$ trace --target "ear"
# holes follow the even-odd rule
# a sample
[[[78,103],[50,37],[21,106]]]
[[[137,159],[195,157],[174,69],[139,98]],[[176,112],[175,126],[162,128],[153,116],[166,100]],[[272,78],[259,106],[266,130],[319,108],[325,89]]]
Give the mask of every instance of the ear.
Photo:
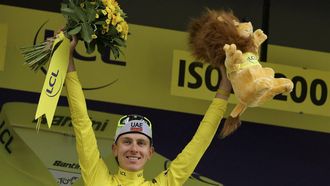
[[[151,147],[150,147],[149,151],[149,155],[148,159],[152,159],[151,158],[153,155],[155,151],[153,146]]]
[[[240,23],[238,21],[234,20],[233,21],[233,22],[235,26],[239,26]]]
[[[119,156],[118,155],[118,148],[117,144],[113,143],[115,144],[112,144],[112,153],[114,156],[115,157]]]
[[[218,16],[217,19],[218,21],[223,22],[225,21],[223,17],[222,16]]]

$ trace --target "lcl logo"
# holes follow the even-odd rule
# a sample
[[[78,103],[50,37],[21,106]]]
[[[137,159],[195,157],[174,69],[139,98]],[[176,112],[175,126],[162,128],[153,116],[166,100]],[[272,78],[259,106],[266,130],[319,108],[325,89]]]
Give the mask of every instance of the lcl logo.
[[[49,97],[53,97],[57,95],[60,91],[62,87],[61,87],[63,84],[64,83],[57,81],[62,79],[59,76],[58,78],[60,70],[59,72],[58,68],[55,72],[51,72],[51,74],[48,80],[47,81],[48,83],[46,87],[46,93]]]

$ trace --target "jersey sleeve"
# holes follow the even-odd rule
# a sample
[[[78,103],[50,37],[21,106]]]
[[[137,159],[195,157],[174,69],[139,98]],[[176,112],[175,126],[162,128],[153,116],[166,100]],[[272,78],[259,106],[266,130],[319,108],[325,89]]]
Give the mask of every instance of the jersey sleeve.
[[[219,98],[214,98],[208,109],[205,114],[196,132],[192,139],[186,146],[183,150],[171,163],[168,169],[156,177],[155,179],[159,183],[167,183],[167,185],[183,185],[185,181],[186,181],[193,172],[195,168],[211,142],[216,132],[227,106],[227,101]]]
[[[81,173],[84,181],[86,185],[95,185],[96,180],[106,180],[109,175],[108,169],[103,160],[100,156],[95,135],[92,127],[92,123],[88,115],[84,94],[76,72],[71,72],[67,74],[65,85],[67,89],[69,106],[71,114],[72,123],[74,128],[74,132],[76,137],[76,149],[78,154],[79,162],[81,169]]]

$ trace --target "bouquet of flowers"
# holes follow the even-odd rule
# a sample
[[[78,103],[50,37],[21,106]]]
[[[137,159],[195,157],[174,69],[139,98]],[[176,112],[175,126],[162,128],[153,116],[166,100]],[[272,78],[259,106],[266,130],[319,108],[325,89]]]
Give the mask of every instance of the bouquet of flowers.
[[[79,40],[83,40],[87,53],[91,53],[94,52],[96,46],[99,53],[103,54],[108,47],[116,60],[119,56],[121,52],[120,47],[126,47],[125,41],[126,42],[128,34],[128,25],[125,19],[127,17],[116,0],[65,0],[62,2],[61,11],[67,21],[65,28],[63,30],[64,34],[67,38],[71,38],[75,34]],[[32,70],[37,70],[48,62],[51,57],[52,53],[57,47],[52,45],[56,36],[53,38],[48,38],[45,42],[37,44],[33,46],[21,48],[21,51],[24,57],[26,64],[31,67]]]

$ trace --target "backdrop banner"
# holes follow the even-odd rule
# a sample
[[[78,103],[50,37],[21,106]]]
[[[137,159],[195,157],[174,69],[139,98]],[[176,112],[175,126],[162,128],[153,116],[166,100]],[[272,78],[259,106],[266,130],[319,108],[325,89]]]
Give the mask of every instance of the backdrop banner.
[[[219,74],[216,70],[193,59],[189,54],[187,42],[187,33],[173,30],[130,24],[130,35],[127,41],[127,47],[120,59],[114,61],[108,52],[101,56],[97,53],[87,54],[82,43],[78,44],[75,59],[81,82],[87,99],[108,103],[115,103],[157,109],[203,115],[213,97]],[[273,45],[269,45],[268,60],[264,65],[272,67],[277,72],[277,76],[285,76],[294,82],[295,88],[290,95],[279,95],[273,100],[260,107],[247,109],[241,119],[245,121],[269,125],[281,126],[330,133],[329,120],[330,115],[329,108],[329,65],[325,65],[330,57],[329,53],[304,50]],[[7,43],[5,59],[6,67],[4,71],[0,71],[0,88],[40,93],[46,75],[41,71],[33,73],[27,66],[23,65],[23,59],[18,47],[29,46],[35,42],[40,42],[51,35],[65,24],[65,20],[62,14],[58,13],[0,5],[0,22],[7,26]],[[237,102],[232,95],[226,115],[227,116]],[[16,96],[8,94],[9,99],[15,100]],[[272,117],[277,114],[283,117]],[[61,95],[66,95],[65,90]]]
[[[75,138],[68,107],[59,106],[57,110],[52,123],[52,127],[48,128],[46,119],[42,120],[38,135],[35,129],[36,121],[33,116],[37,105],[28,103],[18,102],[11,102],[5,104],[2,109],[0,118],[1,124],[0,138],[2,143],[2,147],[0,153],[0,163],[1,161],[0,171],[1,175],[7,175],[2,177],[1,182],[5,185],[25,185],[29,186],[42,185],[56,185],[56,183],[62,186],[74,184],[84,186],[80,174],[80,168],[75,145]],[[99,112],[89,110],[101,155],[103,156],[107,165],[112,173],[117,173],[117,164],[111,152],[111,147],[118,120],[123,115]],[[156,152],[145,168],[144,173],[145,177],[150,180],[168,167],[170,163],[168,159]],[[212,185],[221,186],[221,184],[195,172],[186,183],[187,186],[205,186]]]

